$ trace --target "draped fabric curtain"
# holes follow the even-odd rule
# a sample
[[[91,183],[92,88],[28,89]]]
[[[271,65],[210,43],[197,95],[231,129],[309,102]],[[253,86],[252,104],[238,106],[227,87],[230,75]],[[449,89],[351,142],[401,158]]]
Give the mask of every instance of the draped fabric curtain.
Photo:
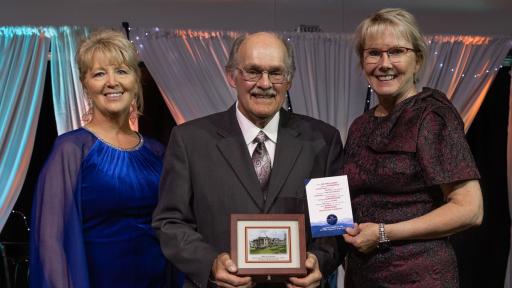
[[[438,89],[446,93],[463,118],[465,125],[465,130],[467,131],[480,107],[495,76],[508,52],[512,47],[512,41],[510,37],[492,37],[448,35],[428,36],[429,52],[423,74],[419,81],[420,87],[426,86]]]
[[[177,123],[183,122],[225,109],[237,99],[225,80],[223,67],[227,61],[230,43],[242,32],[215,31],[167,30],[156,28],[150,29],[134,28],[132,32],[142,60],[144,61],[159,87]],[[367,86],[354,51],[351,35],[327,33],[292,33],[286,32],[281,34],[294,46],[297,69],[290,92],[292,106],[295,112],[321,119],[337,127],[345,141],[350,123],[363,112]],[[466,123],[466,129],[470,125],[501,63],[512,44],[510,37],[455,36],[444,36],[436,35],[426,37],[430,47],[427,59],[418,87],[428,86],[445,92],[452,101]],[[375,96],[371,102],[376,103]]]
[[[50,40],[41,29],[22,27],[0,27],[0,160],[0,231],[5,223],[15,203],[23,185],[32,153],[44,86],[45,74],[50,44]]]
[[[236,100],[236,96],[225,79],[224,70],[231,43],[242,32],[217,31],[165,30],[156,28],[152,29],[132,28],[131,32],[142,59],[161,90],[167,104],[177,123],[179,123],[224,110]],[[366,85],[358,68],[351,46],[350,36],[337,34],[319,34],[281,33],[292,45],[296,54],[297,69],[290,92],[292,105],[295,112],[319,118],[339,128],[344,138],[351,121],[362,112]],[[357,95],[355,100],[348,95]]]
[[[132,28],[131,32],[141,59],[145,64],[159,87],[169,109],[175,120],[179,124],[195,118],[224,110],[234,102],[236,97],[224,77],[224,66],[227,61],[230,45],[239,33],[235,32],[207,32],[184,30],[175,30],[145,29]]]
[[[88,108],[80,81],[78,69],[75,59],[75,55],[79,41],[85,38],[89,33],[88,29],[84,27],[74,27],[64,26],[53,28],[54,32],[51,38],[51,64],[52,94],[58,135],[78,128],[82,126],[81,116],[84,115]]]
[[[353,49],[352,36],[347,34],[307,33],[284,33],[284,35],[292,45],[294,50],[297,69],[290,92],[291,101],[294,112],[320,119],[338,128],[345,142],[349,126],[353,120],[363,112],[367,83],[361,71],[358,58]]]
[[[0,27],[0,160],[0,215],[0,231],[5,223],[11,210],[15,203],[23,185],[32,153],[44,86],[47,66],[48,53],[51,47],[51,57],[52,91],[55,115],[44,115],[44,117],[56,117],[58,135],[81,126],[81,116],[87,109],[83,95],[75,60],[75,53],[78,41],[89,33],[87,28],[63,26],[61,27]]]

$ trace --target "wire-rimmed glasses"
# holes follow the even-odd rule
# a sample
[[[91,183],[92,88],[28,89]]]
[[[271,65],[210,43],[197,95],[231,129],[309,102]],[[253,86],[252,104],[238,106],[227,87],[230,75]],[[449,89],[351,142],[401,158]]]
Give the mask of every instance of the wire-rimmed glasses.
[[[368,64],[375,64],[379,62],[385,52],[386,53],[391,63],[397,63],[401,62],[406,54],[410,51],[417,52],[415,49],[406,47],[392,47],[388,49],[368,48],[363,50],[364,62]]]
[[[287,72],[279,70],[273,71],[265,71],[267,70],[262,71],[255,69],[250,69],[246,70],[242,68],[238,67],[236,69],[240,71],[243,80],[251,82],[256,82],[260,80],[264,73],[268,74],[269,81],[274,84],[280,84],[285,83],[289,81]]]

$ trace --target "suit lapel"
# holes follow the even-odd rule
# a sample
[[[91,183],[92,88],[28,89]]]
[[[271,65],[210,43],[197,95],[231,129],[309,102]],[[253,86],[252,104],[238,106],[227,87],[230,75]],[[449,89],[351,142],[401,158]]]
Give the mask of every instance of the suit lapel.
[[[269,209],[282,188],[294,166],[297,158],[302,150],[302,143],[298,138],[299,132],[290,125],[292,121],[288,112],[281,110],[279,130],[278,131],[278,136],[274,160],[268,190],[267,200],[265,202],[264,212],[268,213]]]
[[[240,181],[261,211],[263,211],[263,207],[264,201],[260,186],[245,144],[243,138],[242,133],[237,121],[236,116],[235,105],[233,105],[226,113],[223,129],[219,129],[218,132],[221,137],[217,144],[219,150],[229,164]]]

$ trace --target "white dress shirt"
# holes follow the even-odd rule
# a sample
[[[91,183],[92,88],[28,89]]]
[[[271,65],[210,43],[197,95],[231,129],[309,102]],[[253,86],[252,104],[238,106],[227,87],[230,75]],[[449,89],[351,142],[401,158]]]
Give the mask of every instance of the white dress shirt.
[[[260,131],[263,131],[268,137],[264,144],[269,154],[271,161],[271,165],[273,166],[276,145],[277,141],[277,137],[279,120],[280,116],[279,110],[266,126],[262,129],[258,127],[243,115],[238,108],[238,101],[236,107],[236,116],[244,138],[246,144],[248,148],[249,155],[252,156],[252,154],[255,149],[257,144],[252,142]]]

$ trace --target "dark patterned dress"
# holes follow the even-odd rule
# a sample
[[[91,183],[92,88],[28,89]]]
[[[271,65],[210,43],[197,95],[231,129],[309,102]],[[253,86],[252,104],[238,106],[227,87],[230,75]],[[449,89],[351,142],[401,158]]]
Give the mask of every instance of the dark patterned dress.
[[[440,184],[451,183],[458,181],[476,179],[480,177],[465,137],[462,120],[454,107],[442,92],[425,87],[422,92],[399,103],[390,114],[384,117],[374,117],[375,107],[356,119],[350,128],[345,151],[345,162],[341,173],[348,175],[355,221],[359,223],[369,222],[390,224],[415,218],[428,213],[444,203]],[[354,249],[348,254],[346,287],[458,287],[458,276],[456,258],[447,238],[433,240],[393,241],[391,249],[384,251],[375,250],[367,254],[360,253]]]

